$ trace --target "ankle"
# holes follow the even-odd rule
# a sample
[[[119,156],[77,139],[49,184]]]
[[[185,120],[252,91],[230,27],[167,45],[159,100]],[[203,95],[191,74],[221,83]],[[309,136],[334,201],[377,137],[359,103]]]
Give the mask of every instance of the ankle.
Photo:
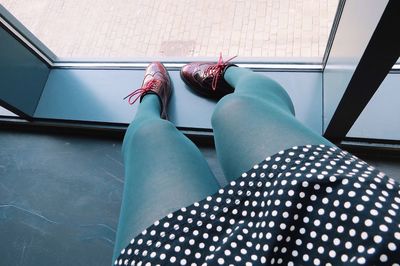
[[[147,115],[150,115],[156,117],[160,117],[161,107],[161,105],[160,100],[158,95],[154,93],[148,93],[143,96],[143,97],[141,102],[139,106],[137,115],[141,115],[139,114],[144,113]]]
[[[222,76],[225,81],[228,81],[226,77],[232,76],[236,75],[235,68],[238,68],[238,66],[233,64],[229,65],[225,68],[225,69]]]

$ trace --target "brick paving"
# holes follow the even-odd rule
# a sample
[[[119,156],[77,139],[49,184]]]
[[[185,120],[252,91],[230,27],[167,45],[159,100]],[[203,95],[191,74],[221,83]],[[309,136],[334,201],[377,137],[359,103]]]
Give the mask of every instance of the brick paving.
[[[121,58],[125,59],[143,57],[215,57],[221,51],[225,56],[238,55],[242,58],[251,57],[288,58],[322,58],[337,7],[338,0],[169,0],[0,0],[1,4],[13,14],[59,57],[98,58]]]

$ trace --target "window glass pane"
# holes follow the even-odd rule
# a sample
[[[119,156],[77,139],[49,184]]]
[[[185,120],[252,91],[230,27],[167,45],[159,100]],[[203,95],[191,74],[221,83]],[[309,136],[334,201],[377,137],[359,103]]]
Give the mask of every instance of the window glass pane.
[[[321,61],[323,56],[331,27],[339,0],[204,0],[200,1],[188,0],[40,0],[31,1],[10,0],[0,0],[1,4],[15,16],[59,57],[68,58],[113,58],[122,59],[144,57],[175,57],[179,58],[192,57],[215,57],[221,52],[226,56],[239,55],[240,58],[270,58],[266,61],[297,61],[298,57],[302,61]]]
[[[400,110],[398,107],[398,100],[400,97],[399,83],[400,84],[400,72],[392,72],[387,75],[382,83],[356,121],[347,135],[347,137],[366,138],[372,139],[391,140],[400,141]]]

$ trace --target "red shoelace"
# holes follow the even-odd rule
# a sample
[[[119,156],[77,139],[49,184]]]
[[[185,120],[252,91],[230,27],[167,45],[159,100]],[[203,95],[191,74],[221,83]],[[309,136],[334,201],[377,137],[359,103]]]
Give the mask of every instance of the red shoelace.
[[[142,87],[138,89],[137,89],[125,97],[124,96],[124,100],[128,98],[128,102],[131,106],[132,105],[143,95],[147,92],[149,91],[159,84],[161,81],[156,79],[152,79],[149,81],[144,85],[142,85]],[[133,97],[133,102],[132,100]]]
[[[237,57],[238,56],[235,56],[225,61],[222,58],[222,53],[220,53],[220,56],[218,61],[217,64],[214,65],[209,67],[205,70],[205,75],[208,76],[213,76],[212,83],[212,89],[215,91],[217,87],[218,83],[218,82],[223,71],[230,61]]]

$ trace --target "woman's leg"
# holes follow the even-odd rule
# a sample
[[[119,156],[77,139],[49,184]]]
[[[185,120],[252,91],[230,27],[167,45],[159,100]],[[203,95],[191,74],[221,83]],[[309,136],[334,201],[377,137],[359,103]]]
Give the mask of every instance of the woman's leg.
[[[284,89],[276,82],[269,78],[244,68],[230,67],[225,72],[224,78],[235,89],[234,93],[226,96],[220,100],[212,117],[212,122],[218,158],[227,179],[232,180],[238,177],[241,173],[246,171],[254,165],[267,157],[289,147],[310,144],[324,144],[334,146],[329,141],[307,128],[294,117],[294,109],[291,99]]]
[[[160,118],[160,106],[158,97],[153,94],[149,94],[144,97],[134,120],[129,127],[125,136],[122,149],[124,158],[125,170],[125,182],[122,203],[113,259],[117,257],[120,251],[128,244],[130,240],[154,222],[171,212],[200,200],[214,193],[220,188],[199,149],[169,122]]]

